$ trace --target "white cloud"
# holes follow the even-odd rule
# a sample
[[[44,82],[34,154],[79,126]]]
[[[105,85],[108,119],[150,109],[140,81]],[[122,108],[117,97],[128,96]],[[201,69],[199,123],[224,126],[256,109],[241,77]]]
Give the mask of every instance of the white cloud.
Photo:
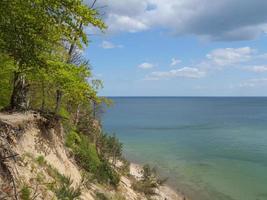
[[[126,16],[122,16],[115,14],[109,14],[107,19],[106,22],[108,25],[108,31],[112,33],[117,32],[129,32],[133,33],[143,31],[149,29],[148,25],[143,22],[140,20]]]
[[[155,80],[168,79],[177,77],[192,78],[199,78],[204,77],[206,73],[203,71],[201,71],[197,68],[187,67],[183,67],[183,68],[171,70],[169,71],[157,71],[153,72],[146,77],[145,80]]]
[[[245,81],[240,84],[239,83],[239,87],[243,87],[241,88],[246,87],[244,88],[249,87],[266,87],[267,85],[267,78],[257,78],[253,79],[249,79]]]
[[[143,63],[139,65],[138,64],[138,68],[145,69],[150,69],[154,68],[155,65],[151,63],[145,62]]]
[[[257,58],[262,59],[267,59],[267,53],[265,53],[258,55]]]
[[[248,40],[253,39],[266,32],[267,22],[267,14],[266,9],[267,5],[267,1],[261,0],[219,0],[214,3],[209,0],[103,0],[96,3],[100,6],[106,5],[105,16],[105,20],[109,27],[109,31],[114,32],[135,32],[142,31],[154,28],[165,28],[177,35],[186,34],[195,35],[212,40]],[[93,0],[86,0],[89,2]]]
[[[254,65],[256,66],[250,66],[245,68],[249,71],[250,71],[258,73],[267,72],[267,66],[265,65]]]
[[[224,66],[236,64],[243,62],[249,61],[253,56],[255,54],[255,50],[249,47],[243,47],[241,48],[232,48],[216,49],[210,52],[206,57],[214,64],[220,66]]]
[[[166,71],[155,71],[149,74],[145,78],[145,80],[153,80],[168,79],[177,77],[194,78],[200,78],[205,76],[215,70],[222,69],[226,67],[232,67],[236,69],[250,71],[254,72],[259,73],[267,72],[267,65],[247,65],[253,61],[259,62],[266,54],[258,54],[256,50],[249,47],[241,47],[239,48],[225,48],[215,49],[208,53],[204,59],[198,63],[194,64],[194,67],[185,67],[177,69]],[[141,68],[147,69],[155,66],[149,63],[148,63],[144,63],[138,66]],[[181,62],[180,60],[173,58],[170,66],[174,66]],[[248,66],[241,66],[245,64]],[[251,85],[250,81],[249,83],[245,83]]]
[[[113,42],[106,41],[102,41],[101,45],[100,46],[101,48],[106,49],[107,49],[122,48],[123,46],[122,45],[118,45],[111,43]]]
[[[180,62],[181,64],[181,60],[174,58],[173,59],[172,57],[170,66],[174,67],[175,66],[179,64]]]

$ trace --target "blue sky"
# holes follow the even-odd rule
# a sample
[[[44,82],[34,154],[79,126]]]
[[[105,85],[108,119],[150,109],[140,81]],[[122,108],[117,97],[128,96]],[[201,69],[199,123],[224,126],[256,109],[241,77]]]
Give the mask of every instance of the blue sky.
[[[89,59],[93,69],[94,77],[104,81],[104,88],[98,93],[105,96],[267,96],[267,17],[267,1],[259,0],[216,0],[136,0],[99,0],[97,6],[108,6],[101,10],[104,14],[104,19],[109,27],[105,34],[95,34],[91,36],[91,42],[84,55]]]

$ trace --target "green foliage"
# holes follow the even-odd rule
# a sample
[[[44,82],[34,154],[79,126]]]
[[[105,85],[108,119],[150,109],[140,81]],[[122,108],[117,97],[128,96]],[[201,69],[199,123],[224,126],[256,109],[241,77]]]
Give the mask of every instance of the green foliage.
[[[36,162],[40,165],[44,165],[46,163],[45,159],[43,155],[41,155],[36,158]]]
[[[73,150],[74,150],[75,158],[77,163],[88,172],[96,173],[101,163],[101,162],[98,156],[95,145],[91,143],[87,137],[83,135],[80,135],[81,140],[80,141]]]
[[[108,196],[107,198],[106,195],[103,193],[97,192],[96,195],[96,200],[109,200]]]
[[[62,106],[59,112],[59,115],[63,118],[68,119],[70,117],[70,113],[63,107]]]
[[[60,184],[58,188],[55,189],[55,193],[58,199],[61,200],[75,200],[80,198],[81,192],[80,188],[75,188],[71,186],[73,182],[69,177],[66,177],[62,175],[59,180],[60,180]]]
[[[102,156],[107,160],[112,159],[113,163],[115,163],[118,158],[121,158],[122,154],[122,143],[120,143],[119,139],[114,135],[111,136],[107,134],[101,134],[101,136],[98,142],[98,144],[100,147],[100,151]]]
[[[130,173],[130,162],[124,158],[123,157],[121,158],[120,159],[122,163],[122,164],[119,168],[121,174],[128,176]]]
[[[78,133],[72,130],[67,134],[66,138],[66,142],[65,142],[67,147],[74,149],[78,148],[77,145],[80,144],[81,140],[81,139]]]
[[[115,187],[117,187],[119,183],[120,179],[120,177],[118,173],[113,169],[107,161],[103,161],[99,167],[96,174],[95,175],[98,181],[102,183],[107,183]]]
[[[31,106],[35,108],[41,108],[42,110],[46,110],[55,111],[55,107],[57,103],[62,104],[60,105],[59,114],[63,117],[68,119],[72,116],[71,114],[76,112],[77,106],[85,104],[90,104],[90,99],[98,99],[96,95],[96,91],[92,87],[87,80],[91,77],[91,72],[88,66],[84,65],[77,65],[56,61],[49,61],[47,69],[39,69],[37,75],[35,74],[29,77],[31,85],[31,96],[33,97],[31,102]],[[56,101],[56,97],[58,90],[62,94],[60,102]]]
[[[57,180],[61,180],[63,176],[63,175],[60,174],[57,169],[56,169],[50,165],[47,165],[47,169],[46,170],[49,176],[50,176]]]
[[[88,98],[97,99],[95,89],[89,85],[87,80],[91,75],[87,62],[77,62],[77,56],[74,55],[74,50],[82,49],[84,45],[88,45],[88,39],[84,27],[91,25],[102,30],[106,28],[97,10],[89,7],[81,0],[48,0],[44,1],[36,0],[11,0],[2,0],[0,3],[0,57],[6,56],[10,62],[8,64],[0,58],[1,72],[6,71],[3,80],[0,73],[1,82],[0,90],[1,94],[5,94],[5,99],[1,100],[1,107],[5,106],[7,101],[11,98],[11,103],[12,108],[22,101],[25,108],[26,98],[31,99],[31,107],[39,106],[43,109],[45,104],[51,105],[52,98],[55,98],[55,92],[60,91],[65,96],[65,101],[73,101],[77,104],[81,102],[88,101]],[[41,102],[36,101],[39,97],[43,98]],[[2,87],[3,82],[6,86]],[[61,101],[61,97],[57,101]]]
[[[98,12],[85,5],[82,0],[68,1],[70,0],[48,0],[44,1],[34,0],[27,0],[23,1],[19,0],[3,0],[0,4],[0,25],[1,29],[0,34],[0,50],[10,55],[17,61],[21,63],[20,65],[23,69],[27,68],[28,69],[38,65],[42,65],[46,58],[46,53],[50,54],[51,50],[55,48],[55,45],[64,47],[62,42],[63,38],[67,42],[74,43],[81,48],[82,43],[87,44],[88,42],[87,36],[83,30],[78,28],[78,26],[81,22],[86,27],[90,24],[104,30],[105,26],[99,16]],[[73,38],[78,38],[80,39],[73,40]]]
[[[21,190],[20,192],[21,194],[20,193],[20,198],[23,200],[30,200],[31,198],[31,191],[29,187],[25,185],[24,185]]]
[[[150,165],[147,164],[143,166],[142,173],[142,178],[144,181],[154,179],[156,175],[156,170],[155,168],[151,168]]]
[[[132,186],[134,190],[139,191],[137,192],[143,193],[147,196],[155,195],[156,194],[155,190],[157,187],[157,185],[152,182],[148,181],[136,181]]]
[[[98,182],[103,183],[109,184],[116,187],[120,181],[120,177],[116,171],[111,167],[109,162],[104,159],[100,159],[97,152],[96,147],[95,145],[91,143],[89,138],[83,134],[79,134],[73,131],[71,131],[67,136],[66,141],[66,145],[72,149],[74,151],[75,159],[79,166],[89,173],[93,174],[93,176]]]
[[[38,182],[39,183],[43,183],[43,182],[45,179],[45,175],[41,172],[40,171],[37,175],[36,179]]]
[[[152,168],[148,165],[144,165],[142,171],[142,179],[140,180],[135,181],[133,185],[132,184],[133,189],[139,192],[143,193],[147,196],[155,195],[155,189],[156,189],[165,182],[166,182],[167,179],[160,179],[158,176],[155,168]]]
[[[50,182],[52,183],[47,184],[47,187],[56,194],[57,198],[61,200],[76,200],[80,198],[81,192],[80,187],[75,188],[75,187],[71,186],[73,185],[73,182],[70,177],[68,177],[58,172],[59,171],[50,165],[46,165],[46,168],[48,175],[55,179],[55,182]]]
[[[1,92],[0,99],[0,109],[9,105],[10,98],[12,90],[12,85],[13,73],[11,73],[15,70],[15,66],[11,59],[6,55],[0,53],[0,94]]]
[[[91,188],[92,183],[96,183],[96,181],[97,181],[95,176],[93,176],[95,175],[91,173],[84,170],[83,169],[81,176],[82,174],[82,181],[81,181],[84,186],[89,189]]]

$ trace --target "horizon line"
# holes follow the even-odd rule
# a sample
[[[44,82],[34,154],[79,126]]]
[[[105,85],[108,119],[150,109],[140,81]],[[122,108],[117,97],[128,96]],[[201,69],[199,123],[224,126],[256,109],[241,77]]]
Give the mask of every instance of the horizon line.
[[[207,97],[218,98],[247,98],[266,98],[267,96],[267,95],[263,96],[204,96],[206,95],[198,96],[131,96],[133,95],[128,96],[122,95],[124,96],[112,96],[106,95],[108,96],[102,95],[101,96],[101,97],[116,98],[130,98],[128,97],[137,98],[160,98],[164,97],[175,98],[186,98],[190,97],[190,98],[194,97],[195,98],[199,98],[203,97],[203,98]]]

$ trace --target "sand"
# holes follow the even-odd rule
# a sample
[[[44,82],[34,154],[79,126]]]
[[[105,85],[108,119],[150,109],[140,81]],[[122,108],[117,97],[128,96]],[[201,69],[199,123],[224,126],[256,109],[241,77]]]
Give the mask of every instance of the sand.
[[[188,200],[184,195],[180,194],[173,189],[169,186],[167,185],[163,185],[162,187],[161,185],[157,191],[157,194],[159,195],[154,196],[153,199],[158,200]],[[131,163],[130,166],[130,174],[136,178],[138,180],[140,180],[142,176],[142,169],[141,165],[135,164],[136,163]]]

